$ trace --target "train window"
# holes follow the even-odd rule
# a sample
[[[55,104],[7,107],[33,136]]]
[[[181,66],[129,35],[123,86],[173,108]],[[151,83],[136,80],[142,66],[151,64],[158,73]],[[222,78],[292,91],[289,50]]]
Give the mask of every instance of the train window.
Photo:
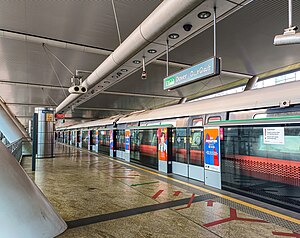
[[[233,187],[238,191],[258,195],[264,199],[277,200],[281,203],[292,204],[300,208],[300,202],[296,198],[300,196],[300,175],[299,171],[300,157],[300,125],[279,125],[270,125],[273,127],[284,128],[284,134],[282,134],[280,140],[285,142],[280,144],[276,142],[276,139],[270,143],[265,141],[263,130],[269,125],[249,126],[242,126],[224,127],[224,140],[221,141],[222,181],[222,185],[224,189],[229,189]]]
[[[300,111],[288,111],[290,112],[285,112],[269,113],[258,113],[253,116],[253,119],[271,118],[272,118],[288,116],[298,116],[300,115]]]
[[[192,129],[191,132],[190,154],[190,161],[189,163],[193,165],[198,165],[203,167],[204,166],[203,153],[203,130],[202,128],[198,128],[196,129]]]
[[[208,118],[208,123],[211,122],[217,121],[221,121],[221,117],[219,116],[213,116]]]
[[[203,126],[203,118],[196,118],[192,120],[192,126]]]

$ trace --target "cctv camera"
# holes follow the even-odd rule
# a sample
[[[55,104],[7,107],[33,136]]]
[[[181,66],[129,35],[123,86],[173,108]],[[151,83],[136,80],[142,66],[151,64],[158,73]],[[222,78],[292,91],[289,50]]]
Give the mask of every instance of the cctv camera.
[[[192,25],[190,24],[187,24],[183,25],[184,30],[188,32],[189,31],[192,29]]]
[[[71,86],[68,90],[70,94],[83,94],[87,92],[87,88],[83,86],[75,85],[76,86]]]
[[[147,75],[146,71],[143,71],[141,77],[141,79],[145,80],[146,78],[147,80]]]
[[[83,86],[80,86],[81,91],[82,93],[86,93],[87,92],[87,88]]]
[[[72,86],[68,89],[69,93],[73,94],[76,93],[74,94],[80,93],[80,87],[75,85],[76,86]]]
[[[296,26],[295,26],[285,29],[283,34],[281,35],[276,35],[274,39],[274,45],[276,46],[285,45],[296,44],[300,44],[300,35],[299,31],[297,34],[296,30],[299,28]]]

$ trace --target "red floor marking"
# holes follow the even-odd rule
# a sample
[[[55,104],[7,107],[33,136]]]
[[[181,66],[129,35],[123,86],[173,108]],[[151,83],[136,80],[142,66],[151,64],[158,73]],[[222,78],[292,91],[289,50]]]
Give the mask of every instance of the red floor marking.
[[[174,196],[176,196],[181,195],[179,194],[183,192],[179,191],[175,191],[173,195]]]
[[[243,218],[238,217],[237,214],[236,209],[230,208],[230,217],[228,218],[223,219],[215,221],[210,223],[204,224],[205,227],[209,227],[213,226],[227,222],[235,220],[243,221],[254,222],[269,223],[265,221],[260,219]]]
[[[207,206],[211,206],[212,208],[214,201],[210,200],[207,200],[209,201],[205,201],[207,202]]]
[[[160,195],[164,190],[159,190],[159,191],[151,197],[154,199],[155,199],[159,197]]]
[[[273,235],[281,236],[292,237],[300,238],[300,234],[296,233],[291,233],[279,232],[273,231],[273,233],[272,231]]]
[[[175,209],[176,210],[180,210],[185,209],[190,207],[195,197],[195,194],[193,193],[191,198],[190,198],[189,202],[186,207],[183,207]]]

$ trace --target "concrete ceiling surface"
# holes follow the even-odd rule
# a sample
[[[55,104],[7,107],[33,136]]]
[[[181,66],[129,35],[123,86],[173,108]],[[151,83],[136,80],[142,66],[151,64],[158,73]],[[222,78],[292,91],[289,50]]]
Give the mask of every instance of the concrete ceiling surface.
[[[239,7],[240,9],[227,15],[223,11],[224,17],[217,23],[217,38],[218,54],[222,59],[222,66],[224,70],[232,71],[254,75],[300,62],[299,45],[277,47],[273,46],[273,39],[275,35],[283,33],[283,29],[287,27],[287,0],[256,0],[247,2],[238,0],[231,1],[225,0],[217,0],[217,5],[224,8],[231,7]],[[24,33],[114,51],[119,45],[119,41],[111,1],[90,1],[86,0],[72,1],[50,1],[13,0],[9,1],[0,1],[0,30]],[[71,74],[50,54],[46,54],[45,50],[41,44],[0,37],[0,95],[20,121],[26,126],[36,106],[55,106],[61,103],[69,94],[66,90],[62,90],[59,86],[69,87]],[[130,75],[123,80],[104,90],[109,92],[122,93],[126,95],[101,93],[83,103],[69,113],[68,117],[80,119],[102,118],[118,114],[125,114],[135,110],[141,110],[158,107],[165,104],[177,103],[181,97],[186,97],[208,90],[236,82],[241,79],[223,75],[185,86],[169,92],[163,90],[162,80],[166,75],[166,66],[162,64],[150,63],[146,68],[148,76],[148,80],[142,80],[140,69]],[[212,56],[213,52],[213,29],[207,25],[198,31],[188,40],[172,49],[169,55],[170,60],[188,65],[194,64]],[[123,42],[153,10],[163,2],[160,0],[114,0],[120,31],[121,39]],[[50,46],[46,46],[57,57],[74,73],[76,69],[94,71],[108,56]],[[192,22],[196,24],[202,24],[197,14],[189,16],[177,26],[173,26],[166,34],[174,31],[184,35],[182,24]],[[294,1],[293,16],[294,25],[300,26],[300,1]],[[164,45],[157,45],[163,42],[167,35],[162,35],[151,47],[156,45],[160,49],[165,49]],[[30,84],[53,85],[59,87],[53,90],[46,87],[34,87]],[[26,83],[29,85],[17,85],[5,84],[6,81]],[[179,71],[181,67],[169,67],[169,74]],[[212,2],[207,0],[203,4],[203,8],[209,8]],[[141,52],[135,56],[139,57],[146,52]],[[178,98],[165,98],[165,96],[172,96]],[[211,23],[211,17],[205,24]],[[159,57],[165,60],[165,55]],[[130,94],[140,94],[134,97]],[[89,75],[83,74],[84,78]]]

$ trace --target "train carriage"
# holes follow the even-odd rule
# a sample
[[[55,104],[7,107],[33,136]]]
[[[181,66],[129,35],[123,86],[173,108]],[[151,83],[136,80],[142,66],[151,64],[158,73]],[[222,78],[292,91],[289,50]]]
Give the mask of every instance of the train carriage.
[[[111,125],[110,136],[103,132],[99,134],[106,139],[105,145],[107,148],[109,137],[110,156],[121,158],[163,172],[172,173],[205,182],[209,181],[212,172],[206,169],[205,150],[205,143],[207,139],[204,130],[213,127],[218,128],[220,143],[220,170],[213,179],[219,183],[217,187],[259,199],[294,210],[300,211],[300,97],[297,89],[300,88],[300,82],[292,82],[285,84],[209,99],[141,112],[115,118],[113,124],[101,125],[105,127]],[[76,127],[81,128],[82,124]],[[92,122],[97,126],[97,122]]]

